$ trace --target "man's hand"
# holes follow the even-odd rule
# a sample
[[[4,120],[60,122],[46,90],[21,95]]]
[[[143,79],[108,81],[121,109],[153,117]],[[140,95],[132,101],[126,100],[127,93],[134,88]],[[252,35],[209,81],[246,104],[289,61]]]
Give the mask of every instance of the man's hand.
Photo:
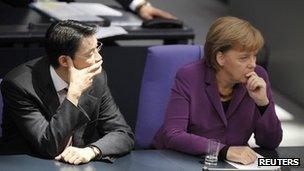
[[[64,161],[68,163],[77,165],[83,163],[87,163],[93,159],[94,157],[95,159],[95,154],[91,147],[81,148],[79,148],[71,146],[69,146],[59,155],[55,157],[55,160],[59,160]]]
[[[74,67],[72,59],[69,57],[67,57],[67,61],[69,73],[69,87],[67,95],[67,99],[68,99],[76,106],[77,106],[79,98],[83,92],[89,88],[92,84],[94,76],[95,76],[100,73],[101,73],[102,69],[101,64],[102,64],[102,60],[90,66],[79,70]]]
[[[235,162],[238,162],[246,165],[249,164],[254,163],[257,157],[256,153],[249,147],[247,146],[230,146],[227,152],[227,157],[226,155],[227,160]]]
[[[246,74],[246,76],[248,79],[246,85],[247,90],[250,96],[255,102],[258,106],[264,106],[268,104],[269,102],[269,100],[267,96],[266,87],[266,82],[254,72],[249,72],[251,73]]]
[[[175,17],[169,13],[153,7],[154,6],[144,5],[139,9],[138,13],[139,15],[139,16],[145,20],[149,20],[154,18],[159,17],[167,19],[176,19],[176,17]]]

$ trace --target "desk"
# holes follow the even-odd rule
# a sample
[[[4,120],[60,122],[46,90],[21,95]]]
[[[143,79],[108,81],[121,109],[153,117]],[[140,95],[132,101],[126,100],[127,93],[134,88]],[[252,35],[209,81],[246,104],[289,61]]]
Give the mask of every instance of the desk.
[[[69,171],[73,170],[78,171],[96,171],[100,170],[113,171],[163,171],[202,171],[202,165],[200,162],[200,158],[172,151],[164,150],[135,150],[129,154],[116,160],[113,164],[101,162],[94,161],[84,165],[76,166],[66,164],[52,160],[41,159],[25,155],[0,156],[0,171],[10,171],[25,170],[36,171],[40,170],[47,171]],[[304,151],[304,147],[281,147],[274,151],[269,151],[265,150],[257,149],[256,150],[263,154],[267,153],[268,156],[279,157],[301,157],[301,167],[293,168],[282,168],[282,171],[298,171],[303,170]],[[219,165],[230,167],[232,167],[222,161]]]
[[[50,18],[32,9],[28,8],[19,8],[11,6],[0,1],[0,9],[1,13],[0,18],[0,43],[16,43],[14,42],[23,43],[32,43],[43,42],[44,37],[46,30],[51,22]],[[124,28],[129,33],[125,35],[120,35],[113,37],[105,39],[110,41],[123,40],[139,40],[158,39],[163,40],[165,44],[182,43],[188,43],[188,39],[193,41],[194,37],[194,33],[193,29],[187,26],[181,29],[145,29],[139,26],[125,26]],[[29,23],[33,23],[34,25],[29,26]]]

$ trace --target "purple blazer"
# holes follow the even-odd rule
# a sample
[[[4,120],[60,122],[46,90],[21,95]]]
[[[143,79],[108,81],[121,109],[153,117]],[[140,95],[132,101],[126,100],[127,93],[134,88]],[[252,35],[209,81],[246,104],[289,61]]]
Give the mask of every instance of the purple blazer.
[[[226,113],[224,111],[221,102],[216,82],[215,73],[210,67],[206,66],[204,60],[199,60],[182,67],[177,73],[174,85],[171,91],[171,95],[167,106],[165,120],[162,126],[154,138],[153,144],[156,149],[171,149],[191,154],[197,155],[206,154],[208,146],[208,139],[217,139],[221,141],[221,148],[226,145],[235,146],[248,145],[247,143],[252,133],[254,133],[256,142],[259,146],[271,149],[278,147],[282,139],[282,131],[281,124],[276,115],[275,111],[273,98],[271,93],[271,89],[267,73],[260,65],[255,68],[255,72],[266,81],[267,87],[267,94],[270,102],[265,112],[261,115],[254,101],[247,92],[245,85],[241,84],[237,84],[233,92],[232,98]]]

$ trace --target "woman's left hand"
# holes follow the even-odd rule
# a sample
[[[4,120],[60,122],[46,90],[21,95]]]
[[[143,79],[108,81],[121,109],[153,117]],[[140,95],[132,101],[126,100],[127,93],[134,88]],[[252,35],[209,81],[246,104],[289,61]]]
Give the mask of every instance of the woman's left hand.
[[[259,77],[255,72],[251,72],[247,74],[246,73],[247,80],[246,87],[248,92],[250,96],[255,102],[258,106],[264,106],[268,104],[269,102],[269,100],[267,96],[266,87],[266,83],[263,78]]]

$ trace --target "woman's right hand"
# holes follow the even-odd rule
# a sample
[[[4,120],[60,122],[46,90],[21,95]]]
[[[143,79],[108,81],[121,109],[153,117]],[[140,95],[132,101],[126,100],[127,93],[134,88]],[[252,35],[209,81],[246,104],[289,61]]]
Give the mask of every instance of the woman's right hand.
[[[250,147],[246,146],[230,146],[227,152],[226,159],[230,161],[241,163],[245,165],[247,165],[253,163],[254,163],[257,158],[255,151],[253,151]]]

